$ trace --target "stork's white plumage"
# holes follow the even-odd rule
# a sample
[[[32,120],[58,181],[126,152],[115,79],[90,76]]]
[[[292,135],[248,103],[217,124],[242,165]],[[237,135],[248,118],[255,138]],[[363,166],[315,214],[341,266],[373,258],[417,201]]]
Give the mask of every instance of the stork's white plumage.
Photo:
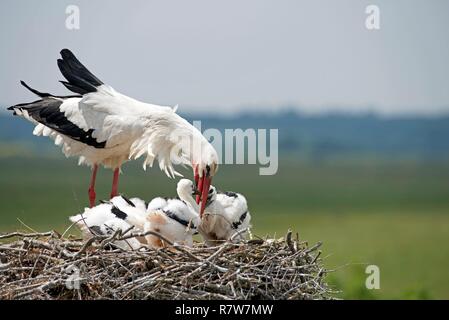
[[[149,231],[156,232],[172,243],[176,243],[191,246],[193,242],[192,236],[197,233],[197,228],[200,223],[200,219],[198,214],[191,207],[181,200],[177,199],[171,199],[165,200],[165,205],[155,208],[150,208],[141,207],[142,200],[137,198],[128,199],[123,196],[117,196],[108,201],[96,206],[92,208],[86,208],[84,212],[75,216],[70,217],[70,220],[78,225],[82,232],[84,237],[90,237],[95,234],[111,234],[120,228],[123,232],[129,230],[132,226],[132,231],[145,233]],[[157,236],[150,234],[142,238],[134,238],[113,242],[118,246],[125,249],[127,248],[138,249],[142,244],[146,244],[153,248],[160,248],[168,245]]]
[[[141,211],[146,211],[147,207],[147,203],[143,200],[139,198],[135,197],[133,198],[130,199],[130,200],[134,205],[137,208]]]
[[[192,236],[198,232],[197,229],[201,221],[198,214],[192,207],[182,200],[178,199],[157,197],[150,201],[146,209],[142,209],[141,204],[142,200],[135,198],[128,199],[122,195],[113,198],[109,201],[122,212],[121,217],[129,224],[144,232],[151,231],[158,233],[171,242],[191,246],[193,242]],[[151,247],[156,248],[168,245],[158,237],[153,235],[146,235],[146,241]]]
[[[230,240],[234,234],[238,233],[240,237],[246,237],[246,232],[240,233],[239,232],[250,227],[250,223],[251,217],[248,208],[246,198],[242,195],[238,193],[228,191],[223,193],[217,191],[215,187],[211,185],[206,202],[206,207],[198,230],[209,245],[216,245],[218,241]],[[180,198],[185,201],[196,210],[200,210],[198,206],[191,196],[196,190],[194,183],[187,179],[182,179],[178,182],[177,191]]]
[[[170,199],[161,197],[156,197],[149,202],[147,206],[147,212],[149,212],[161,209],[168,205],[168,200]]]
[[[162,235],[171,242],[181,244],[188,246],[192,246],[193,242],[192,236],[198,232],[198,227],[201,221],[198,213],[193,210],[193,208],[183,201],[178,199],[171,199],[165,200],[162,198],[157,198],[157,200],[162,206],[155,208],[149,205],[147,221],[144,226],[144,232],[152,231]],[[145,237],[147,241],[152,247],[162,247],[166,245],[161,239],[153,235],[149,235]],[[161,200],[166,201],[164,205]]]
[[[26,87],[42,99],[33,102],[15,105],[8,109],[36,124],[33,134],[51,137],[59,145],[66,156],[78,156],[80,164],[86,164],[93,167],[89,196],[91,207],[95,202],[95,182],[98,165],[114,169],[114,176],[111,198],[118,194],[118,178],[120,167],[126,160],[144,157],[143,167],[152,166],[155,159],[159,161],[159,166],[170,178],[180,174],[174,170],[173,164],[189,165],[194,168],[195,180],[199,183],[204,194],[206,196],[212,177],[218,169],[218,155],[214,148],[197,129],[176,113],[174,108],[140,102],[116,91],[93,75],[68,49],[63,49],[61,53],[62,59],[58,60],[59,69],[67,81],[61,81],[67,88],[78,94],[74,96],[56,96],[33,89],[21,82]]]
[[[123,214],[127,215],[123,211],[119,210],[111,203],[103,203],[91,208],[86,208],[83,213],[70,217],[70,221],[76,224],[82,232],[84,238],[89,238],[96,235],[113,235],[117,230],[121,230],[123,233],[130,230],[131,228],[135,231],[140,231],[136,228],[132,228],[132,225],[125,221]],[[129,238],[131,239],[115,241],[114,244],[118,247],[128,251],[129,249],[136,250],[140,248],[142,244],[135,238]]]

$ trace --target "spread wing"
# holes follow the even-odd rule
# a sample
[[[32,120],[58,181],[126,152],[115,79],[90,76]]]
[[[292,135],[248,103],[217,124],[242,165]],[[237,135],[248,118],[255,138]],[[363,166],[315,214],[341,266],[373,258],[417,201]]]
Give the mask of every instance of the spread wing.
[[[33,133],[52,137],[55,141],[62,140],[67,146],[67,137],[81,144],[70,147],[69,155],[76,155],[83,157],[92,151],[85,151],[86,146],[98,149],[111,148],[122,146],[123,157],[135,159],[145,154],[144,167],[153,164],[154,159],[158,158],[160,167],[168,176],[173,176],[177,173],[173,168],[170,156],[176,147],[179,151],[181,164],[188,164],[191,153],[190,143],[179,141],[176,137],[183,136],[195,136],[204,139],[199,132],[185,120],[176,114],[173,108],[145,103],[139,101],[118,92],[91,73],[75,56],[69,49],[63,49],[58,64],[60,70],[67,81],[61,81],[66,87],[78,95],[62,97],[40,92],[22,83],[35,94],[39,95],[41,99],[30,103],[16,105],[9,108],[19,115],[23,116],[37,125]],[[185,130],[176,136],[172,133],[181,130]]]

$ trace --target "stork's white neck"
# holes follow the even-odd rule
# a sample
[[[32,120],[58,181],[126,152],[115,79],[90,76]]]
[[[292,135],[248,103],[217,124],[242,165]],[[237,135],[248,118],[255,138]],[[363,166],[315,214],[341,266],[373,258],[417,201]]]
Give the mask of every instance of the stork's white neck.
[[[190,188],[183,188],[179,187],[178,186],[177,191],[179,198],[187,203],[197,212],[199,212],[200,209],[199,206],[193,198],[191,194],[191,192]]]

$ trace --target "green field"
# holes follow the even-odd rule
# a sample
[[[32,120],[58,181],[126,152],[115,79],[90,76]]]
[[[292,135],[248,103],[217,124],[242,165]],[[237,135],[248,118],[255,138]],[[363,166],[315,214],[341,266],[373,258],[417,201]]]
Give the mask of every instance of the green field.
[[[449,298],[449,274],[449,251],[447,247],[449,240],[449,163],[422,163],[410,161],[333,161],[314,163],[284,159],[280,164],[279,174],[272,176],[259,176],[257,166],[222,166],[214,182],[221,189],[242,192],[247,196],[253,219],[254,234],[283,236],[289,227],[298,232],[301,238],[310,242],[323,241],[322,254],[326,267],[336,269],[329,277],[330,284],[342,292],[339,297],[348,298],[385,299],[402,298]],[[16,218],[38,230],[58,229],[62,230],[69,225],[67,217],[80,211],[87,203],[88,168],[76,166],[76,160],[65,160],[62,156],[57,158],[0,158],[0,195],[1,199],[0,232],[25,228]],[[176,181],[167,179],[157,168],[144,172],[138,163],[124,165],[120,188],[124,194],[150,199],[157,195],[174,195]],[[369,264],[379,265],[381,274],[381,290],[365,290],[365,267]],[[112,173],[107,170],[101,170],[98,179],[97,196],[104,199],[108,197]],[[189,177],[190,171],[184,171]]]

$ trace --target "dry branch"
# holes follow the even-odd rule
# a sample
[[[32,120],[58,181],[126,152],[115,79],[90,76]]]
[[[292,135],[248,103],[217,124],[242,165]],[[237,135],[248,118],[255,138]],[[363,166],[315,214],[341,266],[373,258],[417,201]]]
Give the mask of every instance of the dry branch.
[[[110,236],[96,236],[86,241],[63,238],[56,232],[34,233],[11,233],[0,236],[4,243],[0,243],[0,299],[326,299],[332,297],[332,293],[325,283],[324,279],[328,271],[323,268],[319,249],[321,242],[309,248],[306,243],[293,239],[290,230],[284,239],[259,239],[234,243],[228,242],[216,247],[207,247],[201,243],[196,243],[190,248],[174,244],[170,247],[158,250],[145,248],[135,251],[127,251],[114,247],[113,241],[124,240],[134,237],[142,237],[142,233],[131,233],[128,229],[125,233],[117,232]]]

